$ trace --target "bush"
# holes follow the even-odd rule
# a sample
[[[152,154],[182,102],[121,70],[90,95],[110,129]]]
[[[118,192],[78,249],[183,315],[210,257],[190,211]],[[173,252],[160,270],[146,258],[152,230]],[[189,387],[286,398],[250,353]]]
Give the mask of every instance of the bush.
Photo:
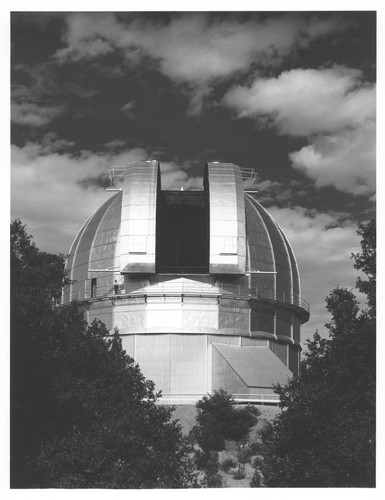
[[[219,474],[217,473],[209,473],[211,474],[206,474],[206,483],[207,487],[212,488],[218,488],[222,486],[222,480]]]
[[[238,461],[243,464],[247,462],[249,459],[249,452],[247,444],[243,443],[239,444],[238,443],[237,452]]]
[[[210,456],[210,452],[199,450],[195,450],[195,463],[197,468],[201,470],[204,470],[207,466]]]
[[[259,453],[261,449],[262,442],[258,439],[254,439],[248,443],[251,456],[253,456]]]
[[[224,458],[220,464],[220,467],[223,471],[228,472],[229,470],[230,469],[235,467],[237,463],[235,459],[231,456]]]
[[[206,451],[196,450],[195,455],[196,466],[205,472],[205,487],[220,487],[222,482],[221,478],[219,474],[219,468],[218,453],[214,451]]]
[[[257,417],[255,410],[258,414],[259,412],[257,409],[251,406],[247,406],[239,409],[233,409],[233,414],[228,426],[226,430],[226,438],[231,440],[238,441],[246,439],[248,435],[250,428],[256,423]]]
[[[244,453],[244,462],[249,464],[252,458],[253,454],[248,446],[247,448],[246,446]]]
[[[251,462],[251,466],[255,469],[260,469],[263,465],[263,456],[259,455],[258,455],[254,457]]]
[[[255,406],[254,405],[250,405],[248,404],[245,409],[247,409],[248,412],[256,417],[259,417],[261,415],[261,411]]]
[[[265,487],[263,474],[262,474],[260,470],[256,470],[249,484],[251,488],[256,487]]]
[[[222,389],[218,391],[214,391],[212,395],[204,396],[196,405],[198,412],[197,418],[198,426],[195,427],[194,431],[197,441],[201,448],[208,451],[213,450],[224,450],[226,439],[237,441],[246,438],[251,426],[255,423],[258,410],[250,406],[240,409],[234,409],[232,396]]]
[[[233,479],[240,480],[245,478],[245,471],[240,468],[238,468],[236,472],[233,475]]]

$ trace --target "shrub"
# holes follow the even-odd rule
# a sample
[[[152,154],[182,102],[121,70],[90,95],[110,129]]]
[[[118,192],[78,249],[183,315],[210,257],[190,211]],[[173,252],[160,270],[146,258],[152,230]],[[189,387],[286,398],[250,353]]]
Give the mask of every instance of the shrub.
[[[206,473],[206,483],[207,487],[211,488],[220,487],[222,486],[222,480],[220,475],[216,472],[217,473],[209,471],[207,472]]]
[[[247,405],[247,407],[250,413],[251,413],[256,417],[260,416],[261,415],[261,411],[255,406],[251,405]]]
[[[245,478],[245,474],[244,470],[238,467],[238,468],[234,474],[233,475],[233,479],[240,480]]]
[[[196,436],[197,441],[201,448],[208,451],[213,450],[224,450],[226,439],[237,441],[245,439],[251,427],[256,422],[256,409],[250,406],[240,409],[234,409],[232,396],[222,389],[218,391],[214,391],[212,395],[204,396],[196,405],[198,412],[197,419],[198,425],[194,431]]]
[[[228,473],[230,469],[235,467],[237,462],[236,461],[232,456],[231,456],[224,458],[220,464],[220,468],[224,471]]]
[[[251,481],[249,483],[250,487],[265,487],[263,474],[262,474],[260,470],[256,470],[253,476]]]
[[[195,450],[195,459],[196,467],[201,470],[204,470],[207,466],[210,456],[210,452],[199,450]]]
[[[197,467],[205,471],[205,487],[220,487],[222,484],[221,476],[219,474],[219,468],[218,453],[214,451],[205,451],[197,450],[195,453],[196,463]]]
[[[261,440],[257,439],[251,440],[248,444],[251,456],[257,455],[259,451],[260,453],[262,443]]]
[[[257,455],[252,459],[251,466],[255,469],[260,469],[263,465],[263,456],[259,455]]]

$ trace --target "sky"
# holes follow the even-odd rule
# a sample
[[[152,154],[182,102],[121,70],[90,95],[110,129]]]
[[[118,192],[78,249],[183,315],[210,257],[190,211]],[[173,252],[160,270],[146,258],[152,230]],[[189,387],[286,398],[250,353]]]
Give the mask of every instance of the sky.
[[[256,171],[258,175],[256,199],[269,211],[283,229],[293,247],[300,270],[303,298],[311,304],[311,320],[302,327],[302,341],[312,337],[315,331],[327,336],[324,324],[331,320],[325,308],[325,298],[336,285],[354,288],[357,273],[349,256],[360,249],[357,225],[375,216],[376,158],[375,130],[376,122],[376,17],[374,11],[250,12],[164,12],[12,12],[11,17],[11,218],[20,217],[41,250],[66,254],[81,225],[112,193],[106,191],[108,167],[142,159],[155,159],[161,161],[162,189],[200,189],[204,163],[208,161],[230,162]]]

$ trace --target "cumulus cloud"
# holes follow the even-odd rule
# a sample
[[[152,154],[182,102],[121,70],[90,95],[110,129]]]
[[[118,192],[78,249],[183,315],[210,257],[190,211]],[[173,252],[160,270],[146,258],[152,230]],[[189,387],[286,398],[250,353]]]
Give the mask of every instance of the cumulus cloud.
[[[167,190],[178,190],[182,188],[185,190],[201,190],[203,185],[203,181],[202,177],[196,177],[190,176],[186,170],[182,169],[180,165],[178,165],[173,162],[160,162],[161,176],[161,181],[162,189]]]
[[[68,29],[64,38],[66,46],[58,51],[56,55],[59,60],[78,60],[103,55],[117,49],[122,50],[128,61],[135,61],[145,54],[158,60],[163,73],[179,81],[186,81],[200,85],[217,78],[224,78],[238,71],[248,69],[251,64],[271,65],[277,63],[296,46],[304,46],[313,39],[341,29],[334,19],[319,19],[315,16],[306,19],[293,15],[243,21],[235,17],[227,18],[210,16],[200,13],[175,15],[170,22],[164,23],[147,19],[137,19],[128,23],[118,20],[114,14],[101,13],[89,14],[75,13],[68,16],[67,21]]]
[[[375,137],[375,127],[373,122],[356,129],[345,129],[331,135],[315,137],[309,145],[289,155],[293,167],[301,170],[316,181],[318,187],[333,185],[341,191],[349,192],[355,195],[371,195],[376,189],[375,154],[376,150]]]
[[[135,118],[135,116],[133,112],[133,110],[135,107],[135,101],[130,101],[128,102],[122,106],[121,111],[124,115],[131,118]]]
[[[16,64],[13,69],[18,77],[14,80],[20,82],[12,85],[11,98],[11,120],[14,124],[35,127],[43,127],[52,122],[52,121],[66,113],[67,109],[62,100],[58,99],[58,88],[61,84],[54,77],[49,64]]]
[[[45,126],[65,112],[64,107],[60,105],[48,106],[50,105],[42,105],[31,102],[21,102],[11,104],[11,120],[14,124],[38,127]]]
[[[77,157],[67,153],[59,154],[53,146],[54,136],[49,136],[43,145],[28,143],[25,147],[12,146],[11,151],[12,162],[11,171],[11,212],[12,218],[20,217],[27,224],[29,233],[33,234],[38,246],[49,251],[66,253],[74,237],[84,222],[112,193],[104,191],[108,168],[113,165],[124,165],[133,161],[148,159],[148,152],[140,148],[124,151],[118,154],[113,152],[101,154],[82,151]],[[203,179],[188,176],[188,172],[174,162],[161,164],[162,180],[162,189],[169,189],[201,189]]]
[[[65,139],[58,137],[56,133],[52,132],[48,132],[42,137],[41,142],[41,153],[47,154],[54,153],[62,153],[73,149],[75,145],[75,141],[69,141]]]
[[[126,147],[127,145],[127,141],[125,140],[118,139],[105,143],[104,147],[109,150],[111,151],[120,150],[120,151]]]
[[[338,285],[350,289],[354,287],[358,271],[353,268],[353,263],[350,258],[351,254],[360,251],[360,239],[356,233],[357,226],[349,220],[340,225],[338,214],[310,211],[299,206],[288,208],[269,207],[269,212],[277,221],[287,236],[292,246],[298,262],[300,272],[303,298],[309,302],[311,307],[310,321],[302,326],[302,342],[312,337],[316,329],[324,336],[329,336],[323,325],[331,319],[325,307],[325,299],[329,292]],[[364,298],[358,294],[360,300],[364,300],[361,306],[365,307]]]
[[[364,123],[373,121],[375,116],[375,89],[373,85],[365,85],[360,82],[361,73],[357,70],[338,66],[328,69],[297,69],[281,73],[277,78],[258,79],[249,87],[238,86],[227,93],[224,100],[227,105],[236,109],[240,117],[257,117],[276,127],[279,133],[295,136],[308,136],[312,134],[335,131],[343,128],[360,126]]]
[[[285,182],[277,181],[272,181],[268,179],[262,180],[264,181],[259,180],[249,188],[258,192],[258,201],[263,205],[268,203],[269,207],[272,203],[283,202],[290,202],[293,198],[294,193],[297,196],[306,194],[302,189],[301,185],[296,181]]]
[[[258,79],[249,87],[236,86],[223,97],[225,104],[235,109],[240,117],[254,117],[261,126],[274,127],[280,135],[303,136],[308,137],[309,145],[289,155],[293,167],[301,170],[316,181],[317,187],[332,185],[340,190],[359,195],[364,194],[373,194],[375,186],[375,120],[376,102],[375,85],[362,82],[361,74],[358,70],[337,66],[327,69],[299,69],[283,72],[277,78]]]
[[[67,253],[70,244],[83,223],[111,194],[95,186],[94,189],[85,189],[81,186],[90,178],[94,178],[106,173],[109,166],[113,163],[124,163],[141,159],[146,155],[145,151],[138,149],[125,152],[117,156],[101,155],[84,151],[78,156],[74,157],[68,154],[59,154],[43,148],[39,145],[29,143],[24,147],[12,146],[11,151],[12,162],[11,171],[11,212],[12,218],[19,217],[27,224],[28,230],[34,237],[38,245],[48,251]]]

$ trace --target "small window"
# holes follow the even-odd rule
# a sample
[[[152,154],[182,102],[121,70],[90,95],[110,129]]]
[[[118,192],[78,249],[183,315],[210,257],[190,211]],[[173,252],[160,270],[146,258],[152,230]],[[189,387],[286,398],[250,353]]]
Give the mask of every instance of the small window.
[[[225,255],[237,255],[237,237],[220,237],[220,254]]]
[[[91,281],[91,298],[93,298],[97,296],[97,278],[92,278]]]
[[[145,235],[131,235],[128,239],[128,250],[130,254],[146,254],[147,252],[147,236]]]

